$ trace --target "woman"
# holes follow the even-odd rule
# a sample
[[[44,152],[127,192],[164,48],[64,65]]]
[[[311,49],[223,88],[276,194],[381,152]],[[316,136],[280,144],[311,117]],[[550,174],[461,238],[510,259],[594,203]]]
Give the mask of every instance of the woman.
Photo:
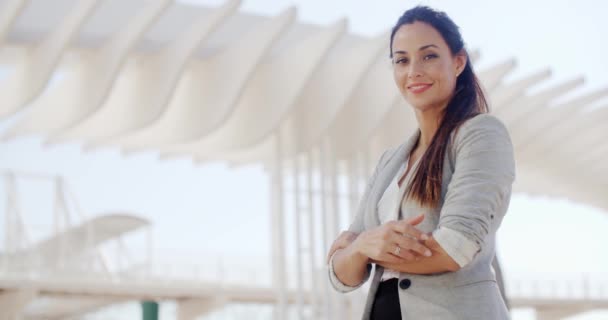
[[[347,292],[358,288],[369,278],[372,264],[376,264],[363,319],[508,319],[509,315],[499,291],[491,264],[495,253],[495,235],[508,206],[515,174],[513,148],[507,130],[501,122],[488,114],[486,100],[474,73],[458,28],[445,13],[419,6],[404,12],[391,32],[390,50],[395,82],[406,101],[413,107],[419,128],[409,140],[397,148],[383,154],[370,180],[353,223],[333,244],[329,254],[330,281],[338,291]]]

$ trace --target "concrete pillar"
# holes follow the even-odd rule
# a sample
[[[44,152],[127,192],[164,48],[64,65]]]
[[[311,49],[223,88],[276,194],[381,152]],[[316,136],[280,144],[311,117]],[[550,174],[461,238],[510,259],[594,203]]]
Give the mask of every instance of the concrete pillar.
[[[225,306],[226,302],[224,299],[218,298],[212,298],[210,299],[185,299],[177,301],[177,320],[194,320],[203,315],[210,312]]]
[[[557,320],[572,316],[579,313],[586,312],[585,308],[577,307],[571,306],[573,307],[564,307],[550,306],[552,307],[540,308],[535,309],[536,315],[536,320]]]
[[[37,297],[38,293],[36,289],[23,288],[25,289],[13,290],[7,290],[0,293],[0,318],[4,320],[17,320],[21,319],[22,310],[33,300]]]

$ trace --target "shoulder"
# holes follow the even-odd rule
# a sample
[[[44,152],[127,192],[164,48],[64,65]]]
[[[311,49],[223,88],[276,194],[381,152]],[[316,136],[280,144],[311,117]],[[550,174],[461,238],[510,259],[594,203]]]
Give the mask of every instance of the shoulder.
[[[385,150],[384,151],[380,157],[378,163],[380,168],[384,168],[396,154],[398,149],[400,149],[397,147],[393,147]]]
[[[454,143],[457,148],[466,146],[472,144],[470,143],[485,141],[483,142],[494,144],[496,143],[511,147],[511,139],[507,128],[503,122],[495,116],[485,113],[487,114],[480,114],[465,121],[456,131],[454,137]]]
[[[504,123],[499,119],[493,115],[485,113],[486,114],[480,114],[465,121],[461,126],[457,135],[458,136],[462,136],[476,132],[485,131],[494,131],[503,133],[508,135],[508,131]]]

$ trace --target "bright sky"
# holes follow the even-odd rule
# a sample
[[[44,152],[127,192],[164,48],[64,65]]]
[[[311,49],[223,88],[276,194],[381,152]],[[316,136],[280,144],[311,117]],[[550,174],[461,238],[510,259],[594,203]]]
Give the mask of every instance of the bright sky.
[[[27,138],[0,143],[0,168],[64,175],[83,209],[90,215],[113,211],[126,211],[147,217],[154,222],[154,243],[160,257],[178,256],[189,263],[200,263],[199,257],[231,255],[246,257],[262,257],[269,255],[268,178],[258,165],[232,169],[217,163],[195,166],[186,160],[159,162],[154,154],[143,154],[127,157],[108,149],[92,153],[82,153],[78,145],[64,145],[42,148],[37,138]],[[602,2],[586,0],[570,1],[420,1],[416,2],[398,1],[244,0],[241,10],[271,16],[294,4],[298,9],[298,20],[323,25],[348,16],[350,32],[365,35],[377,35],[389,29],[403,10],[418,3],[427,4],[446,11],[460,27],[469,48],[480,50],[481,58],[477,70],[512,57],[517,59],[518,67],[509,80],[546,68],[552,68],[554,83],[582,75],[589,81],[579,93],[608,86],[608,45],[605,40],[608,29],[608,5]],[[499,234],[499,252],[507,277],[526,279],[533,272],[543,272],[546,278],[563,279],[565,274],[574,279],[585,273],[608,286],[608,255],[604,254],[608,236],[608,216],[606,212],[562,199],[536,198],[516,193]],[[51,214],[51,210],[40,210],[40,203],[51,203],[44,190],[31,188],[23,192],[27,199],[22,206],[28,219],[42,221]],[[568,318],[572,320],[607,319],[608,312]],[[519,310],[514,315],[514,320],[532,319],[530,310]],[[215,5],[224,1],[194,1],[202,4]],[[12,121],[1,121],[0,130],[7,128]],[[239,201],[234,201],[233,194],[239,194]],[[261,269],[268,259],[259,261]]]

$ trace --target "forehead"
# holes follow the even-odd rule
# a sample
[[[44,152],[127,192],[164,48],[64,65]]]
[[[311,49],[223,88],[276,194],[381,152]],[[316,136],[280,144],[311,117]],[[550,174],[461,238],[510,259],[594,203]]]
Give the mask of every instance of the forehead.
[[[422,46],[433,44],[441,48],[447,48],[447,45],[439,32],[429,24],[417,21],[411,24],[402,25],[396,32],[393,39],[393,51],[405,51],[410,52],[417,51]]]

